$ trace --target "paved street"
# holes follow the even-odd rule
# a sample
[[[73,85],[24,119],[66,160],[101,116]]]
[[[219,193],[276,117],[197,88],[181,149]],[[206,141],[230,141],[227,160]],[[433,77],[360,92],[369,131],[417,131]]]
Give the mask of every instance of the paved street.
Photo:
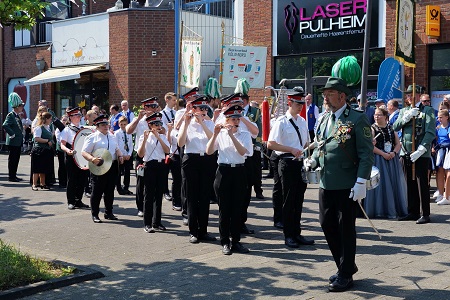
[[[114,213],[119,217],[118,221],[105,221],[101,224],[93,224],[88,210],[67,210],[65,191],[56,187],[50,191],[32,191],[29,183],[12,183],[7,181],[7,155],[1,154],[0,159],[0,239],[16,245],[22,250],[42,258],[59,260],[88,267],[103,272],[106,277],[31,296],[30,299],[167,299],[412,299],[450,299],[450,206],[439,206],[431,203],[432,224],[417,225],[413,222],[400,222],[393,220],[373,220],[383,237],[380,241],[365,219],[357,219],[358,244],[356,261],[360,271],[354,276],[355,285],[352,290],[342,294],[328,293],[327,288],[327,279],[336,269],[318,222],[318,185],[310,185],[307,190],[303,214],[304,236],[316,239],[316,246],[304,246],[296,250],[285,248],[282,232],[272,226],[271,179],[263,181],[265,200],[252,199],[248,223],[249,227],[256,230],[256,235],[243,236],[242,242],[252,250],[249,254],[222,255],[219,242],[211,243],[190,244],[187,227],[182,225],[180,214],[172,210],[170,202],[163,200],[163,224],[168,228],[167,232],[150,234],[144,232],[142,218],[136,217],[135,196],[121,196],[116,193]],[[211,207],[209,232],[218,237],[218,207],[214,203]],[[19,177],[28,179],[30,156],[22,155],[20,163]]]

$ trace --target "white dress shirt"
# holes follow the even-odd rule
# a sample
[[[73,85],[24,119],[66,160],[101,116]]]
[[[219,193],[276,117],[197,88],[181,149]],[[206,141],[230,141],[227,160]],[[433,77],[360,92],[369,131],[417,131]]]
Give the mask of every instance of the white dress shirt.
[[[73,147],[73,143],[75,136],[77,132],[76,132],[69,127],[68,126],[64,128],[64,129],[60,134],[60,142],[63,141],[64,141],[69,144]],[[75,127],[80,128],[71,123],[70,125]]]
[[[145,130],[149,130],[149,128],[148,124],[146,120],[145,121],[146,117],[145,115],[138,123],[133,133],[134,134],[136,134],[136,140],[139,140],[142,135],[143,137],[143,134]],[[135,143],[134,151],[138,151],[138,143]],[[166,127],[168,126],[163,123],[163,127],[166,131],[167,133],[168,128]]]
[[[171,123],[175,118],[176,112],[178,112],[174,109],[169,108],[167,105],[166,105],[164,109],[161,112],[162,116],[162,120],[164,124]]]
[[[307,124],[304,118],[298,115],[296,121],[288,111],[285,115],[278,117],[273,126],[268,137],[268,141],[274,141],[279,144],[284,146],[293,147],[293,148],[303,150],[306,146],[309,141],[309,134]],[[302,142],[301,144],[294,126],[290,123],[289,119],[292,119],[299,129],[300,134]],[[276,155],[281,155],[286,152],[275,151]]]
[[[222,111],[217,118],[215,122],[215,124],[219,124],[224,123],[224,122],[226,118],[223,113]],[[250,133],[250,132],[246,124],[245,124],[241,121],[239,124],[239,128],[243,129],[242,130],[242,131],[246,131]],[[250,122],[257,127],[256,123],[252,122],[249,118],[242,113],[242,117],[249,121]],[[252,138],[256,138],[258,136],[256,135],[252,136],[251,134]]]
[[[253,148],[252,139],[250,133],[246,131],[241,130],[241,128],[238,128],[237,132],[233,134],[236,138],[243,146],[247,150],[244,156],[240,155],[237,150],[232,141],[226,129],[221,129],[218,135],[214,144],[214,149],[218,151],[218,163],[231,164],[243,164],[247,156],[253,156]]]
[[[191,121],[187,129],[186,136],[186,140],[185,153],[191,153],[204,154],[206,151],[206,146],[209,139],[208,138],[201,125],[195,120],[191,120]],[[204,123],[208,129],[212,132],[214,131],[214,123],[210,120],[203,120]]]
[[[147,139],[145,146],[145,153],[143,159],[144,163],[153,160],[159,160],[161,161],[165,159],[165,154],[163,149],[160,143],[156,137],[152,132]],[[166,137],[165,136],[160,134],[160,137],[163,142],[168,146],[169,146],[169,144]],[[140,147],[144,140],[144,136],[143,135],[139,138],[138,147]]]
[[[123,154],[124,155],[132,156],[133,150],[132,134],[127,134],[127,133],[120,129],[117,129],[114,134],[117,140],[119,147],[119,148]],[[128,150],[126,149],[125,145],[125,135],[127,139],[127,142]]]
[[[113,134],[108,131],[106,135],[100,132],[101,131],[96,131],[85,138],[83,146],[82,151],[92,154],[96,150],[102,148],[108,149],[111,154],[113,160],[117,160],[116,150],[119,149],[118,142],[116,138]]]

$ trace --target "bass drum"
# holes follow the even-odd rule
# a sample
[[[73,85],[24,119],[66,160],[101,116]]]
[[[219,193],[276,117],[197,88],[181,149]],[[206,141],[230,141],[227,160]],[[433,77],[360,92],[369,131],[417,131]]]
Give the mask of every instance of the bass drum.
[[[73,143],[72,148],[75,152],[73,156],[75,163],[79,168],[83,170],[87,170],[89,169],[89,165],[87,160],[81,155],[84,142],[87,136],[88,136],[94,132],[92,129],[88,128],[82,128],[75,136]]]

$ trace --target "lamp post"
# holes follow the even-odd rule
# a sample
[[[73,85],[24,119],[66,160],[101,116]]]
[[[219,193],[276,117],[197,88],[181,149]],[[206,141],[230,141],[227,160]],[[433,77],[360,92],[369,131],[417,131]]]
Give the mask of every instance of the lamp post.
[[[36,66],[39,71],[39,74],[41,74],[45,68],[46,63],[44,59],[42,58],[38,58],[40,59],[36,59]],[[40,98],[38,99],[42,100],[43,99],[43,95],[42,84],[40,84]]]

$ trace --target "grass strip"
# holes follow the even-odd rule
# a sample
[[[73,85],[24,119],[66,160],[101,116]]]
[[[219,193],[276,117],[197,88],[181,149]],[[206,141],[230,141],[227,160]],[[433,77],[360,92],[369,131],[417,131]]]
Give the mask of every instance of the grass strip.
[[[0,238],[0,291],[37,282],[70,275],[76,272],[76,268],[69,266],[64,266],[32,257],[30,255],[23,253],[15,247],[4,242]]]

